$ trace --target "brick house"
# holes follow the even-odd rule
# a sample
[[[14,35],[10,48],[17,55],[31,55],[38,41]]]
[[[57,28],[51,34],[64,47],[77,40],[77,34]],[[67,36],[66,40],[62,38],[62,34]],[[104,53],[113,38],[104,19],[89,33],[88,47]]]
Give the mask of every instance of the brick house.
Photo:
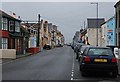
[[[22,52],[22,42],[21,37],[22,39],[20,32],[20,26],[21,20],[18,19],[8,14],[1,10],[0,11],[1,17],[0,18],[1,22],[0,20],[0,34],[1,32],[0,41],[0,49],[5,50],[6,49],[7,51],[5,52],[9,51],[7,49],[15,49],[16,50],[16,54],[14,55],[18,54],[16,55],[22,54],[23,50]],[[11,55],[10,53],[9,57]]]
[[[114,8],[115,6],[115,10],[116,20],[116,26],[117,38],[117,46],[120,47],[120,1],[119,1],[115,4]]]
[[[91,45],[96,46],[100,46],[101,34],[101,28],[100,30],[101,24],[103,24],[105,20],[103,19],[105,18],[98,18],[98,28],[97,25],[97,19],[95,18],[88,18],[87,21],[87,28],[88,40],[90,44]],[[98,38],[97,39],[97,37],[98,37]]]

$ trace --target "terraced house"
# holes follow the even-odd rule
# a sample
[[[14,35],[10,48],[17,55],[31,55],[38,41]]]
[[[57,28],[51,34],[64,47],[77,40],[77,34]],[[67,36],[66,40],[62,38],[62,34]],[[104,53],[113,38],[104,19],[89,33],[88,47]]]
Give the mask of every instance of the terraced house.
[[[120,1],[119,1],[114,5],[115,9],[116,21],[116,28],[117,36],[116,34],[117,38],[117,45],[120,49]]]
[[[0,17],[1,15],[0,20],[0,49],[2,52],[2,53],[1,57],[4,58],[8,57],[15,58],[16,58],[16,53],[17,55],[22,54],[23,50],[22,52],[22,42],[21,37],[22,39],[20,32],[20,26],[21,20],[18,19],[8,14],[3,11],[0,10]],[[8,53],[10,54],[7,54]]]

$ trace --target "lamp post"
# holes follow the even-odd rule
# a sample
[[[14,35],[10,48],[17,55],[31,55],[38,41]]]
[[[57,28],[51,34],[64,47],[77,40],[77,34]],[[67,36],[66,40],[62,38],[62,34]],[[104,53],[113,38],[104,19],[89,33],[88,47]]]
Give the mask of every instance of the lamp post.
[[[90,4],[95,4],[96,6],[97,19],[96,24],[97,24],[97,28],[95,29],[97,29],[96,36],[96,44],[97,42],[96,46],[98,46],[98,2],[93,2]]]

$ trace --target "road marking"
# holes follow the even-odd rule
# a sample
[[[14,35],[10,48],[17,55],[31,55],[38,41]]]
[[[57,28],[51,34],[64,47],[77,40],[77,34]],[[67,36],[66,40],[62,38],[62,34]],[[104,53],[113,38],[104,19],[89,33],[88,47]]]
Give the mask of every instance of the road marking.
[[[70,75],[73,77],[73,74]]]
[[[70,79],[73,80],[73,78]]]
[[[74,56],[73,54],[73,59],[72,70],[71,76],[71,80],[75,80],[73,79],[74,73]]]

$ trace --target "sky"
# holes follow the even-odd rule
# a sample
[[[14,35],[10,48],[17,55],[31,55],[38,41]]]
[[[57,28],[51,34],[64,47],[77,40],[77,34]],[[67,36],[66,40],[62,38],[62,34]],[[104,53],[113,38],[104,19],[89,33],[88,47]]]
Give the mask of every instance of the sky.
[[[46,20],[50,23],[52,23],[58,26],[58,30],[60,30],[63,34],[65,36],[65,40],[67,43],[72,42],[72,39],[76,31],[79,31],[84,25],[84,20],[86,23],[88,17],[89,18],[95,18],[96,16],[96,5],[94,4],[90,4],[90,2],[2,2],[2,10],[10,14],[12,12],[16,13],[16,15],[21,17],[22,20],[35,21],[37,21],[38,18],[37,17],[39,13],[41,15],[41,19]],[[105,18],[105,20],[107,20],[113,16],[115,15],[115,10],[114,6],[116,2],[99,2],[99,17],[101,18]],[[86,25],[87,27],[87,22]]]

